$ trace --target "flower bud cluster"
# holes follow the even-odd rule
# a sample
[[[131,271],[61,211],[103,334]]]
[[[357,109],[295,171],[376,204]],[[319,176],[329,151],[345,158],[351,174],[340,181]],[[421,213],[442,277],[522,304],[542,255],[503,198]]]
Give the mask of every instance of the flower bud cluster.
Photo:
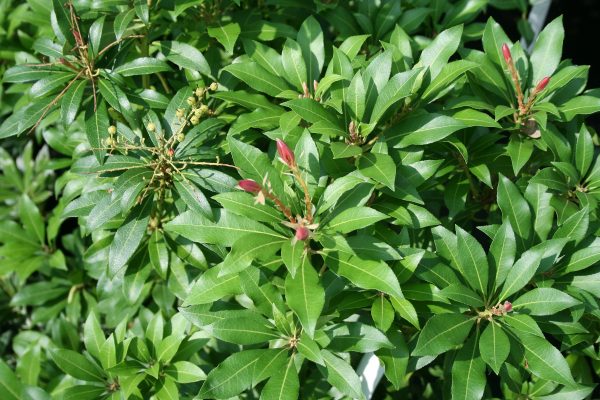
[[[298,167],[294,153],[283,140],[277,139],[276,144],[278,154],[281,161],[293,172],[294,176],[304,191],[306,206],[306,216],[302,217],[298,216],[294,218],[289,207],[288,207],[268,188],[251,179],[243,179],[238,182],[238,187],[247,192],[256,195],[256,202],[264,204],[265,198],[273,201],[279,210],[287,217],[288,221],[282,222],[287,226],[294,229],[294,241],[305,241],[310,237],[311,229],[315,229],[317,225],[312,223],[312,208],[311,201],[307,186],[299,172]]]

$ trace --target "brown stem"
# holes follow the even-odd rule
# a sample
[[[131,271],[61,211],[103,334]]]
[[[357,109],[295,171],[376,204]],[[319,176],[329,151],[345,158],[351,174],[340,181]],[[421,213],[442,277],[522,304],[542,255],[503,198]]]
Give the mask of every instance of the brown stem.
[[[305,216],[308,222],[311,223],[313,222],[312,209],[312,205],[309,191],[308,187],[306,183],[302,177],[300,172],[296,166],[292,170],[304,193],[306,212]]]
[[[273,201],[277,206],[284,214],[292,224],[296,222],[294,218],[290,209],[282,203],[280,199],[273,194],[264,189],[261,190],[261,191],[265,197]]]

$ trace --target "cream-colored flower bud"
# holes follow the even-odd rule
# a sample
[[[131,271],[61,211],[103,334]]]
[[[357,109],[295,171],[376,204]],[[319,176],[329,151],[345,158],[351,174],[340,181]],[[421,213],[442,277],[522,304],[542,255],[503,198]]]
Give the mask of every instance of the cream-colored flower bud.
[[[108,132],[111,136],[112,135],[116,134],[117,130],[116,126],[112,125],[108,127]]]
[[[153,123],[151,122],[147,124],[147,130],[150,132],[154,132],[156,129],[156,125]]]

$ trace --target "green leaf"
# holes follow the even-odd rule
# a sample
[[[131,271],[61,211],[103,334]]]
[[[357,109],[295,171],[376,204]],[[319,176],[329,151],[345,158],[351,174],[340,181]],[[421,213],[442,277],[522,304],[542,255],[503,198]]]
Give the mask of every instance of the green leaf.
[[[202,53],[194,47],[186,43],[175,41],[163,41],[153,43],[159,45],[160,51],[164,54],[167,59],[182,68],[186,68],[195,71],[197,71],[207,76],[211,76],[211,68]]]
[[[273,374],[267,383],[262,389],[260,399],[267,400],[283,400],[285,399],[294,400],[298,398],[300,384],[294,360],[294,355],[292,354],[283,369],[280,369]]]
[[[295,274],[296,275],[288,274],[285,281],[285,294],[288,306],[294,311],[308,336],[312,339],[314,335],[316,324],[325,303],[325,292],[319,280],[319,276],[311,264],[308,256],[303,256]]]
[[[270,73],[276,76],[280,76],[283,67],[282,62],[282,56],[277,53],[274,49],[254,40],[244,40],[243,42],[245,51],[250,58]]]
[[[586,115],[595,113],[600,111],[600,96],[595,91],[593,94],[577,96],[572,98],[560,106],[559,110],[563,115],[565,121],[569,121],[578,115]]]
[[[53,282],[45,281],[29,284],[21,288],[11,299],[10,304],[14,306],[39,306],[45,303],[63,296],[67,293],[68,287]]]
[[[169,264],[169,256],[170,254],[168,250],[162,233],[158,229],[152,233],[148,243],[148,249],[150,261],[152,265],[158,273],[163,279],[167,277],[166,276]]]
[[[488,255],[488,260],[493,272],[493,287],[498,288],[505,280],[514,262],[516,254],[516,239],[513,231],[508,219],[505,220],[496,233],[493,238]]]
[[[254,128],[254,129],[269,130],[278,127],[282,114],[282,109],[277,109],[270,108],[266,109],[257,109],[249,113],[241,115],[235,122],[229,132],[232,135]]]
[[[249,266],[254,259],[267,260],[281,249],[282,245],[287,239],[275,240],[270,236],[252,234],[243,236],[233,244],[231,252],[225,258],[221,266],[221,270],[220,275],[224,275],[236,272],[240,272]]]
[[[388,81],[378,95],[371,115],[370,122],[373,123],[378,121],[385,113],[391,107],[399,102],[400,100],[409,96],[413,93],[413,88],[418,75],[421,71],[421,69],[417,68],[410,71],[402,72],[395,75]]]
[[[503,69],[507,68],[502,52],[502,47],[505,43],[510,47],[512,43],[498,23],[496,23],[491,16],[488,20],[484,31],[482,40],[485,53],[490,59]]]
[[[179,347],[184,338],[181,334],[176,333],[162,339],[156,348],[156,356],[158,360],[164,363],[169,363],[179,350]]]
[[[463,30],[463,26],[459,25],[446,30],[445,30],[436,36],[434,40],[425,48],[421,54],[419,61],[416,65],[416,67],[428,67],[432,79],[436,78],[436,77],[447,63],[449,59],[456,51],[460,43]]]
[[[343,394],[354,399],[364,399],[359,378],[353,368],[346,362],[327,350],[323,349],[321,351],[325,364],[326,368],[319,367],[326,380]]]
[[[585,207],[572,215],[563,222],[555,232],[552,238],[555,239],[563,238],[574,241],[576,245],[580,243],[586,235],[589,225],[589,210]]]
[[[22,395],[22,390],[23,390],[21,382],[17,378],[14,373],[2,359],[0,359],[0,389],[2,389],[3,396],[5,396],[7,400],[19,400],[23,399]]]
[[[61,101],[61,118],[64,125],[67,126],[71,124],[75,119],[83,98],[84,91],[87,85],[86,80],[78,80],[66,91]]]
[[[135,9],[130,9],[125,12],[119,13],[116,16],[114,22],[114,31],[116,39],[119,40],[122,38],[129,25],[135,16]]]
[[[295,277],[296,272],[302,263],[304,263],[304,259],[306,256],[306,251],[304,243],[300,241],[288,240],[282,245],[281,252],[281,256],[283,261],[291,276],[291,277]]]
[[[141,0],[135,0],[134,3],[134,9],[136,14],[140,19],[143,23],[144,25],[148,25],[149,21],[149,6],[147,1]]]
[[[510,270],[503,285],[502,294],[498,297],[501,301],[505,299],[510,295],[516,292],[525,286],[534,275],[539,267],[541,261],[544,254],[544,247],[533,247],[522,254],[520,258],[515,263]]]
[[[143,203],[137,206],[132,209],[122,225],[117,231],[111,244],[109,252],[109,269],[111,276],[115,276],[120,269],[126,264],[137,249],[142,240],[146,235],[147,226],[153,206],[153,196],[148,196]]]
[[[75,378],[90,382],[104,382],[105,380],[104,373],[94,364],[82,355],[74,351],[66,349],[56,349],[50,352],[50,356],[59,368],[67,374]]]
[[[301,354],[308,359],[320,365],[325,366],[323,358],[320,351],[319,345],[306,334],[307,333],[303,331],[297,344],[297,348],[300,354]]]
[[[558,66],[561,60],[564,35],[564,30],[561,15],[547,25],[538,36],[534,45],[530,58],[533,71],[532,84],[535,85],[543,78],[552,75]]]
[[[567,257],[564,272],[569,273],[582,270],[597,263],[600,259],[600,246],[591,246],[589,247],[583,248],[574,252],[569,256]]]
[[[302,118],[308,122],[313,123],[321,122],[325,123],[333,129],[337,129],[340,133],[340,135],[345,135],[345,132],[340,123],[336,115],[319,103],[312,99],[301,98],[288,101],[282,104],[283,105],[290,108]]]
[[[568,363],[559,351],[544,338],[527,333],[517,332],[520,341],[525,350],[525,356],[527,360],[529,369],[532,373],[540,378],[571,386],[575,385]]]
[[[62,398],[65,400],[95,400],[102,397],[101,396],[105,393],[106,389],[102,387],[100,387],[93,385],[87,385],[83,384],[85,385],[80,385],[69,387],[63,392]]]
[[[360,122],[365,112],[366,104],[366,90],[361,72],[359,71],[354,76],[344,93],[344,102],[347,108],[347,112],[352,120]]]
[[[339,46],[339,50],[346,54],[349,59],[354,59],[359,52],[365,42],[371,35],[369,34],[365,34],[361,35],[356,35],[347,37]]]
[[[89,143],[98,162],[102,163],[106,153],[104,139],[109,137],[108,129],[109,127],[109,118],[105,102],[100,102],[96,111],[92,113],[86,122],[86,132]]]
[[[488,275],[489,266],[488,265],[486,255],[482,247],[476,239],[457,225],[456,227],[458,256],[457,259],[460,264],[460,269],[463,273],[465,278],[471,287],[478,291],[485,297],[487,295]]]
[[[382,332],[371,326],[358,322],[347,322],[333,325],[325,331],[326,335],[332,340],[327,347],[331,350],[342,352],[357,352],[366,353],[375,351],[382,348],[393,348],[392,344]]]
[[[524,138],[522,135],[515,134],[511,135],[509,143],[507,147],[507,152],[511,160],[512,165],[515,176],[518,176],[520,171],[524,167],[531,157],[533,153],[534,145],[532,139]]]
[[[499,128],[502,126],[487,114],[476,110],[470,109],[464,109],[452,114],[452,117],[468,126],[473,127],[478,127]]]
[[[371,152],[363,155],[357,159],[357,168],[362,174],[388,187],[393,191],[395,186],[396,168],[397,170],[396,164],[392,158],[388,154],[375,153]]]
[[[576,166],[580,176],[584,177],[587,173],[591,165],[594,158],[594,146],[591,134],[584,123],[577,137],[575,151],[575,166]]]
[[[252,88],[258,91],[274,97],[290,88],[285,80],[278,76],[271,74],[258,64],[254,62],[238,62],[224,67],[223,70],[227,71]]]
[[[96,316],[94,312],[90,312],[86,321],[84,325],[83,338],[85,345],[87,351],[93,356],[98,359],[100,359],[101,350],[102,346],[106,340],[104,333]]]
[[[320,73],[324,65],[325,59],[325,50],[323,32],[318,22],[313,16],[309,16],[302,24],[298,30],[297,41],[301,48],[303,57],[306,63],[306,67],[308,74],[308,84],[312,83],[315,80],[319,80]]]
[[[371,316],[377,328],[385,332],[390,328],[393,322],[394,318],[394,309],[391,303],[382,295],[376,297],[371,308]]]
[[[35,125],[39,121],[53,109],[54,105],[52,104],[53,98],[50,96],[39,99],[32,100],[28,105],[18,109],[18,110],[4,120],[0,126],[0,139],[18,135]]]
[[[213,336],[221,340],[232,343],[243,345],[247,345],[267,342],[270,340],[278,339],[279,337],[272,329],[266,319],[258,314],[254,314],[243,317],[229,318],[222,319],[204,328],[208,332]]]
[[[234,47],[237,40],[241,32],[240,24],[233,22],[225,25],[221,25],[217,27],[211,27],[207,28],[208,35],[216,39],[225,49],[228,54],[233,54]]]
[[[283,47],[281,59],[283,70],[288,81],[301,93],[303,92],[302,83],[307,84],[311,82],[307,80],[307,72],[305,62],[302,55],[302,50],[297,42],[289,38],[288,37]]]
[[[200,188],[188,180],[179,178],[174,180],[174,185],[177,193],[188,207],[189,210],[193,212],[204,216],[208,218],[212,218],[212,211],[208,200]]]
[[[552,288],[535,288],[525,293],[517,299],[513,301],[513,310],[530,315],[538,315],[543,316],[555,314],[567,308],[580,304],[579,301],[567,294],[559,290]]]
[[[253,371],[259,359],[264,353],[270,351],[265,349],[254,349],[252,350],[244,350],[233,354],[228,357],[209,373],[198,395],[199,399],[211,398],[226,399],[237,395],[252,386],[253,380]]]
[[[497,201],[504,218],[508,218],[516,235],[518,247],[521,251],[526,248],[530,238],[532,225],[531,216],[531,212],[528,204],[515,184],[503,175],[499,175]]]
[[[475,322],[475,318],[470,318],[461,314],[436,314],[428,320],[419,335],[416,346],[412,353],[413,356],[423,356],[428,355],[435,356],[445,352],[463,343]]]
[[[133,76],[151,74],[159,72],[170,71],[171,69],[165,62],[151,57],[139,57],[132,61],[123,64],[114,69],[114,73],[118,73],[123,76]]]
[[[360,288],[378,290],[384,293],[401,298],[403,297],[397,278],[389,266],[383,261],[366,260],[362,259],[353,253],[337,247],[335,248],[325,248],[324,253],[325,261],[332,270],[337,274],[346,278]]]
[[[168,365],[165,369],[165,373],[173,378],[176,382],[181,383],[190,383],[195,382],[206,379],[206,375],[203,370],[194,364],[188,361],[178,361]]]
[[[479,353],[478,340],[478,335],[470,338],[458,352],[452,364],[452,384],[451,389],[452,399],[471,400],[478,400],[482,398],[486,387],[486,370],[485,363]]]
[[[463,123],[451,117],[433,113],[420,113],[411,115],[386,131],[386,140],[395,147],[400,148],[404,148],[413,145],[424,145],[440,141],[453,133],[466,127]]]
[[[490,321],[490,322],[479,339],[479,350],[482,358],[498,376],[500,369],[510,353],[510,342],[508,337],[499,324],[494,321]]]
[[[464,60],[451,62],[443,66],[440,72],[427,87],[421,96],[422,100],[429,102],[429,103],[437,99],[445,94],[452,83],[463,75],[467,71],[479,66],[475,62]]]
[[[45,226],[43,218],[40,213],[39,209],[27,194],[23,194],[20,199],[19,204],[19,215],[25,229],[28,233],[36,236],[40,244],[44,244],[46,241]]]
[[[207,244],[216,244],[231,247],[238,239],[247,234],[254,234],[270,236],[273,240],[280,239],[285,239],[285,237],[269,228],[249,218],[233,214],[222,209],[216,209],[214,222],[199,214],[189,211],[179,215],[164,226],[165,230],[179,234],[188,239],[198,243]]]
[[[449,299],[474,307],[483,307],[483,301],[480,295],[479,295],[472,290],[460,284],[455,283],[448,286],[441,290],[439,294]]]
[[[336,215],[336,216],[324,225],[324,229],[334,232],[343,233],[348,233],[374,224],[379,221],[387,218],[387,215],[368,207],[353,207],[345,210]]]
[[[400,331],[393,330],[387,333],[387,335],[393,346],[392,348],[382,348],[375,353],[384,366],[384,372],[386,377],[392,384],[397,391],[406,378],[406,373],[409,360],[409,351],[405,339]]]
[[[404,298],[391,297],[390,299],[393,307],[400,316],[411,324],[418,329],[420,329],[420,324],[418,318],[417,312],[412,303],[408,300]]]
[[[56,32],[57,36],[61,35],[71,46],[75,45],[75,40],[73,35],[71,31],[70,16],[69,12],[65,3],[60,0],[52,0],[52,7],[54,12],[56,16],[57,26],[60,32]]]
[[[252,381],[252,386],[274,375],[285,367],[288,361],[288,349],[284,348],[279,348],[277,349],[272,349],[266,350],[258,360],[254,367]]]
[[[215,200],[220,203],[223,207],[232,212],[239,215],[251,218],[257,221],[278,224],[283,218],[282,213],[269,205],[257,203],[255,197],[248,193],[239,191],[235,192],[221,193],[212,197]]]
[[[202,274],[198,280],[194,282],[189,291],[189,295],[185,298],[184,306],[211,303],[220,299],[226,296],[238,294],[242,293],[239,274],[236,273],[219,277],[219,268],[212,268]]]

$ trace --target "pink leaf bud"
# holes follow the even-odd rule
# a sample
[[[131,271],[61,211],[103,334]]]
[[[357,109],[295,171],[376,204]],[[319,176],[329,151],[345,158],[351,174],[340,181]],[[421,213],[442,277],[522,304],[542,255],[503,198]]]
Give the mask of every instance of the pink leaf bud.
[[[309,235],[309,231],[307,227],[303,226],[300,226],[296,228],[295,235],[295,239],[299,241],[303,241],[307,239]]]
[[[510,63],[512,60],[512,58],[510,50],[507,44],[505,42],[502,47],[502,52],[506,63]]]
[[[293,153],[286,143],[279,139],[277,139],[277,150],[280,157],[289,167],[291,167],[295,166],[295,157]]]
[[[260,192],[262,188],[261,187],[258,183],[253,180],[249,179],[245,179],[238,182],[238,186],[243,190],[250,193],[256,193]]]
[[[546,76],[540,80],[535,89],[536,92],[540,92],[545,89],[545,88],[548,84],[550,80],[550,77]]]
[[[511,312],[513,308],[512,303],[506,300],[503,306],[505,311],[507,312]]]

